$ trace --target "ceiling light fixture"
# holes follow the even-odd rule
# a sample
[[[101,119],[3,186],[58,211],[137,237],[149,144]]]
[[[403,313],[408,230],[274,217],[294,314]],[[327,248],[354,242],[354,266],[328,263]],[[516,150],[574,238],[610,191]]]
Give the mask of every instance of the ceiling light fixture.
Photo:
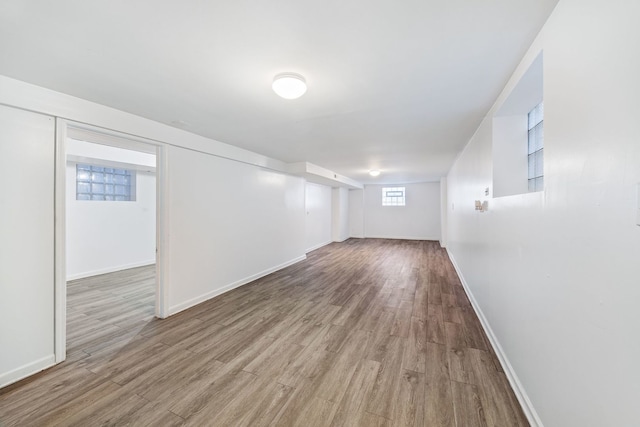
[[[304,77],[298,74],[292,73],[282,73],[275,76],[272,86],[275,93],[281,97],[287,99],[296,99],[303,95],[307,89],[306,83]]]
[[[369,172],[370,176],[375,177],[379,176],[380,175],[380,171],[378,170],[370,170]]]

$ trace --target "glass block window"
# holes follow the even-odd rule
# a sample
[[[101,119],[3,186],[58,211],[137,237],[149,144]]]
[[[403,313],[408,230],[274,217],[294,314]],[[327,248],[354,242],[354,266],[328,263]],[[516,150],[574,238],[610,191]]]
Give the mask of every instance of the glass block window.
[[[126,169],[111,168],[85,164],[77,164],[76,169],[76,200],[122,201],[135,201],[135,171]]]
[[[382,187],[382,206],[405,206],[405,187]]]
[[[544,187],[544,160],[543,156],[544,148],[544,136],[543,119],[544,113],[543,104],[542,102],[528,113],[528,192],[542,191]]]

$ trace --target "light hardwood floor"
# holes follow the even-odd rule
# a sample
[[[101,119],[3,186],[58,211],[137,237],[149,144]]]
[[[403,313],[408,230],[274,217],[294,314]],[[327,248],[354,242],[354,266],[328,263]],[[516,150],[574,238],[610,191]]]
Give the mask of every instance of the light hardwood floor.
[[[68,360],[40,374],[0,390],[0,426],[80,425],[214,426],[524,426],[528,424],[445,253],[436,242],[371,239],[351,239],[343,243],[330,244],[309,254],[308,259],[164,320],[153,319],[154,290],[153,267],[139,268],[69,283]]]

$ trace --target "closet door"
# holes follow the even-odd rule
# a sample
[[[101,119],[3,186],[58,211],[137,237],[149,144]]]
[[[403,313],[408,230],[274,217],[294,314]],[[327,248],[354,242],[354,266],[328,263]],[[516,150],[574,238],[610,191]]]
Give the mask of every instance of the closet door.
[[[0,388],[54,364],[54,177],[55,155],[55,118],[0,105]]]

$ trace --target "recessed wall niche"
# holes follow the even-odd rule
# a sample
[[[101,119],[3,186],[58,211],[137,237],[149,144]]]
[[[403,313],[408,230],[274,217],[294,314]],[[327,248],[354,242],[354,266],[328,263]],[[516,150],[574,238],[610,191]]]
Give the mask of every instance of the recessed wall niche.
[[[535,107],[543,101],[543,53],[540,52],[493,117],[492,130],[493,190],[494,197],[498,197],[528,193],[528,113]]]

